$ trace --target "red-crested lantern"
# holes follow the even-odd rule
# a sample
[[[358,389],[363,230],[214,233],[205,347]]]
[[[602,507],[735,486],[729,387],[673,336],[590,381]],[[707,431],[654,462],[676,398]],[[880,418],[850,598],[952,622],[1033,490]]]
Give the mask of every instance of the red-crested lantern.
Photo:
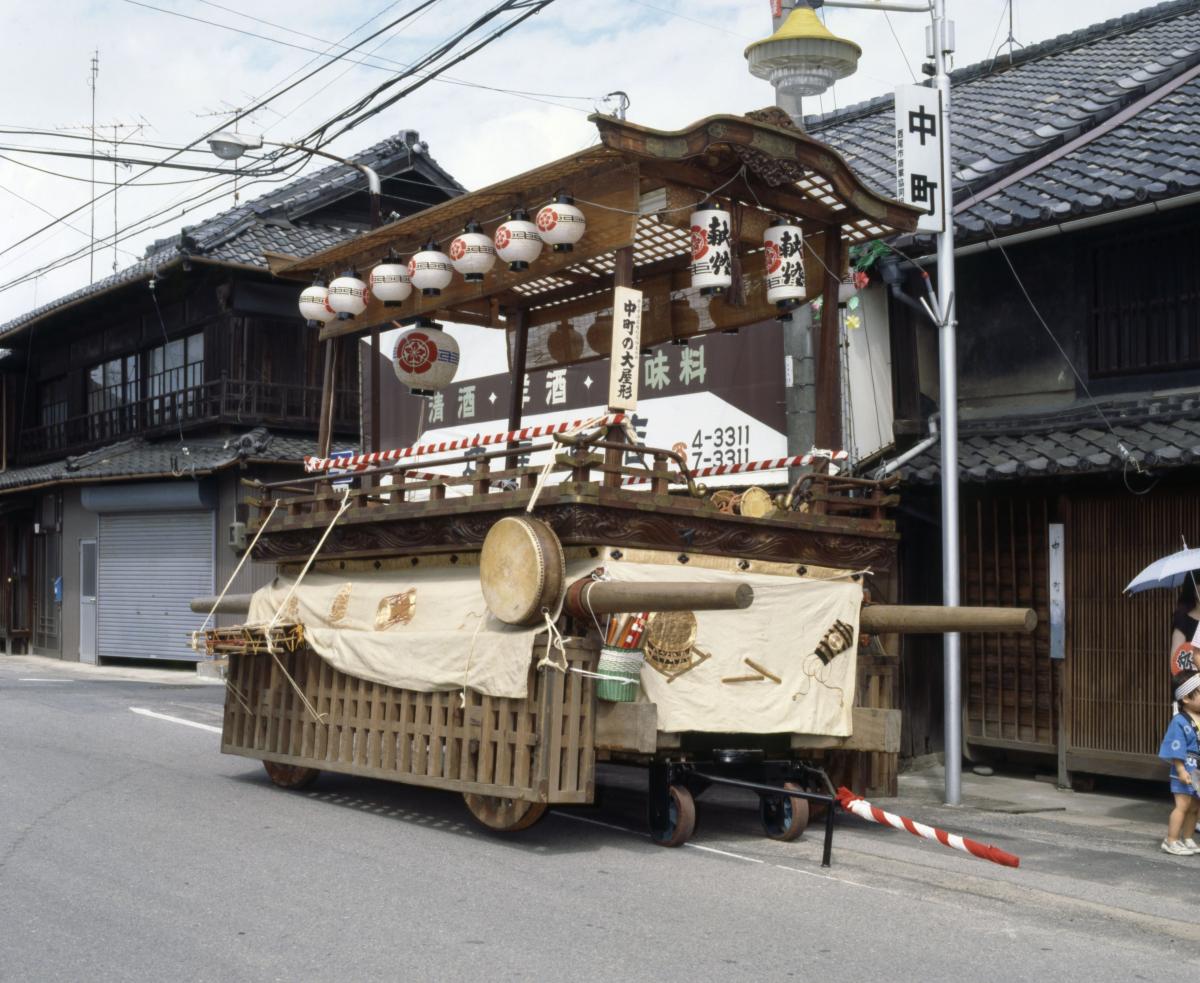
[[[554,201],[542,207],[536,217],[536,228],[543,242],[552,246],[555,252],[569,252],[573,250],[573,245],[581,240],[586,230],[586,218],[581,210],[575,206],[573,198],[568,195],[561,193],[555,196]]]
[[[408,268],[412,286],[421,290],[424,296],[438,296],[452,281],[454,268],[449,256],[440,251],[436,242],[430,241],[410,259]]]
[[[410,330],[400,335],[396,342],[393,354],[393,367],[398,379],[412,390],[414,395],[428,396],[452,383],[458,369],[460,354],[458,343],[433,320],[423,318]]]
[[[498,227],[494,236],[494,244],[497,256],[503,261],[509,263],[509,269],[514,272],[528,269],[529,265],[537,259],[543,249],[543,241],[535,224],[530,220],[528,212],[522,208],[517,208],[510,214],[509,218]]]
[[[496,260],[496,251],[489,236],[484,233],[480,224],[472,219],[466,226],[463,232],[452,241],[449,248],[449,256],[454,267],[468,283],[481,283],[484,279],[484,275],[491,270]]]

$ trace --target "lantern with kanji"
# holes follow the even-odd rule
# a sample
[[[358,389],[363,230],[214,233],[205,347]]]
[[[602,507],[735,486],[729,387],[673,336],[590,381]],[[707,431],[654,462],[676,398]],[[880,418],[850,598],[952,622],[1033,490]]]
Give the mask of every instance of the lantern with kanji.
[[[305,319],[309,327],[317,327],[326,323],[335,318],[336,312],[328,305],[329,292],[324,283],[318,280],[302,291],[299,300],[299,309],[301,314]]]
[[[454,238],[449,248],[449,256],[455,269],[461,274],[468,283],[481,283],[484,279],[484,275],[494,266],[496,259],[496,252],[491,240],[483,231],[479,223],[472,219],[466,226],[461,234]]]
[[[536,227],[543,242],[552,245],[555,252],[572,252],[574,244],[581,240],[586,230],[586,219],[583,213],[574,203],[574,198],[560,192],[553,201],[542,207],[537,214]]]
[[[407,265],[403,263],[394,255],[389,255],[388,259],[373,268],[369,278],[371,293],[384,302],[385,307],[396,307],[409,297],[412,291],[412,284]]]
[[[501,260],[509,264],[509,269],[514,272],[528,269],[529,265],[538,258],[543,247],[543,241],[535,224],[529,220],[529,213],[524,208],[516,208],[497,229],[494,236],[494,244],[496,253]]]
[[[716,206],[703,206],[692,213],[690,218],[692,260],[689,270],[693,287],[699,288],[702,295],[710,295],[723,292],[732,285],[732,245],[730,239],[730,213]]]
[[[778,217],[764,231],[764,246],[767,298],[768,302],[776,304],[781,311],[789,311],[805,300],[807,294],[803,258],[803,236],[800,226]]]
[[[328,294],[328,305],[336,314],[338,320],[351,320],[364,311],[367,305],[369,293],[367,284],[358,277],[357,272],[351,269],[345,271],[330,283]]]
[[[456,375],[460,358],[458,342],[431,319],[421,319],[416,326],[400,335],[396,342],[393,354],[393,366],[398,379],[412,390],[414,395],[428,396],[450,384]]]
[[[451,283],[454,269],[450,257],[440,251],[436,242],[430,241],[409,260],[409,274],[413,288],[421,289],[423,296],[437,296]]]

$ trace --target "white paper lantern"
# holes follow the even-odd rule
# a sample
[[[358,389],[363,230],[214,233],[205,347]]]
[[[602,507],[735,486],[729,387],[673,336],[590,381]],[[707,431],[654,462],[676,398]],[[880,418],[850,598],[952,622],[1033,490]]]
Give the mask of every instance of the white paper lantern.
[[[449,257],[439,250],[436,242],[430,241],[410,259],[408,270],[413,288],[421,289],[423,296],[438,296],[452,281],[454,268]]]
[[[480,283],[495,264],[496,252],[491,240],[483,231],[478,222],[473,220],[468,223],[463,232],[453,240],[449,248],[449,255],[455,269],[470,283]]]
[[[311,327],[324,324],[335,318],[336,312],[328,305],[329,292],[323,283],[318,281],[302,291],[299,300],[299,311]]]
[[[529,220],[528,212],[521,207],[511,213],[508,219],[497,228],[494,238],[495,251],[501,260],[508,263],[510,271],[519,271],[528,269],[529,265],[538,258],[543,247],[543,241],[535,224]]]
[[[709,295],[724,292],[732,283],[732,253],[730,237],[730,213],[715,206],[705,206],[692,213],[690,217],[692,257],[690,268],[692,286],[700,288],[701,295]]]
[[[802,231],[800,227],[783,219],[775,219],[764,232],[764,242],[767,300],[782,309],[789,309],[799,305],[807,296],[804,265]]]
[[[329,287],[328,305],[336,312],[338,320],[348,320],[353,319],[365,310],[369,297],[368,285],[358,277],[356,271],[348,270],[332,281]]]
[[[388,260],[376,266],[372,271],[369,278],[371,293],[384,302],[386,307],[398,306],[409,297],[412,291],[412,285],[408,270],[407,264],[400,263],[396,257],[390,256]]]
[[[424,319],[419,324],[403,334],[397,339],[393,355],[393,366],[398,379],[410,388],[415,395],[430,395],[450,384],[457,373],[460,357],[459,346],[454,338],[442,330],[436,322]]]
[[[586,230],[586,219],[582,211],[574,205],[574,200],[569,195],[559,193],[552,202],[542,207],[537,214],[536,227],[543,242],[552,245],[555,252],[569,252],[573,250],[573,245],[581,240]]]

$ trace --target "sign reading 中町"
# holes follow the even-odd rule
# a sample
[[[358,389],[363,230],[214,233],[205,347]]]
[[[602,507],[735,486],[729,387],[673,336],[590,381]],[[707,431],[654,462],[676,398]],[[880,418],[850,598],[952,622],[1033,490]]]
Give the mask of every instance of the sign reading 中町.
[[[638,386],[641,352],[640,343],[643,296],[642,291],[618,285],[614,290],[613,321],[608,407],[613,410],[633,410],[637,408]]]
[[[940,92],[917,84],[897,87],[895,101],[895,111],[897,170],[897,200],[922,209],[923,213],[918,222],[918,232],[944,232],[945,204],[947,200],[946,177],[942,172],[943,123]]]

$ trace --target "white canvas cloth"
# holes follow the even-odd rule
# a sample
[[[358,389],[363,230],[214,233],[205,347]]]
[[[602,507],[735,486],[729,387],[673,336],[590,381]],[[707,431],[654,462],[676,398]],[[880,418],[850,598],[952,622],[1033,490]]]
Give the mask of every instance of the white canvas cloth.
[[[612,580],[629,582],[682,581],[709,583],[749,583],[755,590],[753,604],[746,610],[696,612],[697,630],[694,648],[710,657],[672,679],[655,669],[648,657],[641,674],[643,698],[656,704],[659,731],[701,731],[725,733],[797,733],[836,736],[851,735],[856,675],[856,657],[862,587],[850,579],[824,581],[773,575],[729,572],[690,566],[610,561],[605,569]],[[782,681],[722,682],[735,677],[757,675],[746,660],[750,658]],[[836,653],[825,662],[819,653],[830,655],[832,649],[820,647],[829,635]]]
[[[281,616],[280,623],[301,622],[308,645],[336,669],[358,678],[421,692],[453,690],[466,686],[488,696],[524,698],[535,636],[545,627],[520,628],[504,624],[489,614],[482,594],[477,566],[454,566],[403,571],[389,570],[337,574],[309,572],[295,595],[296,609]],[[282,576],[253,594],[249,616],[250,624],[269,623],[287,595],[294,579]],[[381,602],[385,604],[382,618],[378,621]]]

